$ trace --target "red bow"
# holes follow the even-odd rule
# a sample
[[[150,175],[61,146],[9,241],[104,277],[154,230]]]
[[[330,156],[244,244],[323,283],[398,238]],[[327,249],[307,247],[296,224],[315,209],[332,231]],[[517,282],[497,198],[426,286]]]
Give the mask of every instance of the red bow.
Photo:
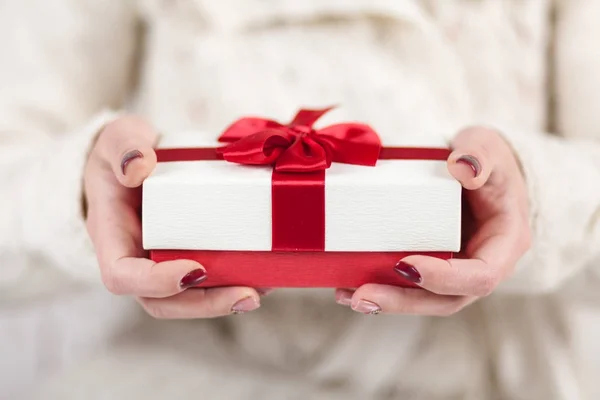
[[[235,122],[225,130],[218,141],[231,143],[217,150],[226,161],[243,164],[256,165],[274,165],[274,169],[279,172],[311,172],[328,169],[332,162],[371,166],[376,164],[381,148],[381,142],[376,132],[367,125],[356,123],[344,123],[332,125],[316,131],[312,126],[318,119],[334,107],[317,110],[309,110],[303,109],[298,112],[291,123],[283,125],[275,121],[259,118],[243,118]]]

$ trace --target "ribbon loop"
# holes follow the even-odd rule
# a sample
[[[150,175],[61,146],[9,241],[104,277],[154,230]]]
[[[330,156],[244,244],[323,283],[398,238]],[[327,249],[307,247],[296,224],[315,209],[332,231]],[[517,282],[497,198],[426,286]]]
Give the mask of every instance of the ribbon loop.
[[[451,150],[436,148],[382,148],[378,135],[367,125],[356,123],[342,123],[315,130],[312,125],[331,108],[320,110],[300,110],[290,124],[284,125],[272,120],[257,118],[243,118],[230,125],[219,139],[226,146],[218,148],[180,148],[156,150],[158,162],[226,159],[231,162],[252,165],[274,165],[271,183],[272,217],[272,251],[325,251],[325,170],[334,162],[370,166],[375,166],[377,159],[396,160],[447,160]]]
[[[269,165],[275,163],[279,158],[295,141],[295,137],[284,130],[280,130],[266,129],[244,137],[218,150],[226,161],[243,164],[252,165]]]
[[[319,130],[313,128],[314,123],[333,108],[332,107],[318,110],[300,110],[290,124],[284,125],[272,120],[257,118],[242,118],[230,126],[218,140],[229,144],[218,150],[224,159],[231,162],[250,165],[274,165],[274,169],[279,172],[312,172],[325,170],[330,167],[332,162],[370,166],[375,166],[381,150],[381,142],[375,131],[367,125],[355,123],[345,123],[333,125]]]

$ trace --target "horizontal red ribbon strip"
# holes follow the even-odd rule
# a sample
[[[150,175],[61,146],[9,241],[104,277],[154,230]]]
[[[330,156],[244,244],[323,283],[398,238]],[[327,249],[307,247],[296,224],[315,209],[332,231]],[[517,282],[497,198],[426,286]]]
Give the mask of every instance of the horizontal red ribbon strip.
[[[272,180],[272,251],[323,251],[325,247],[325,171],[318,171],[310,173],[288,173],[273,171]],[[380,152],[379,159],[384,160],[433,160],[442,161],[446,160],[450,154],[450,149],[439,148],[383,147]],[[224,160],[218,148],[164,148],[156,150],[158,162],[196,161]]]
[[[301,252],[215,251],[165,250],[152,250],[149,257],[156,262],[161,262],[181,259],[197,261],[206,268],[208,279],[198,286],[206,287],[241,286],[259,288],[357,288],[368,283],[382,284],[409,287],[417,286],[403,279],[393,270],[393,266],[400,260],[413,254],[417,254],[444,259],[452,259],[452,252],[430,252],[418,253],[396,252]]]
[[[318,129],[313,128],[314,123],[332,108],[318,110],[300,110],[288,125],[264,118],[242,118],[230,125],[218,140],[229,144],[217,148],[161,149],[157,150],[158,161],[224,160],[245,165],[272,165],[272,251],[325,251],[325,171],[333,162],[374,167],[378,159],[431,160],[445,160],[451,152],[447,149],[429,148],[382,148],[379,136],[370,126],[359,123],[341,123]]]
[[[218,140],[230,144],[219,150],[226,161],[250,165],[273,165],[275,172],[313,172],[329,168],[332,162],[371,166],[376,164],[381,147],[379,136],[370,126],[360,123],[351,122],[341,123],[318,129],[312,128],[317,120],[333,108],[332,107],[318,110],[301,109],[288,125],[264,118],[241,118],[228,127]]]
[[[378,159],[383,160],[422,160],[443,161],[447,160],[452,150],[445,148],[411,147],[382,147]],[[202,147],[200,148],[160,148],[155,150],[157,155],[158,162],[198,161],[224,160],[223,155],[218,152],[219,148],[213,147]]]

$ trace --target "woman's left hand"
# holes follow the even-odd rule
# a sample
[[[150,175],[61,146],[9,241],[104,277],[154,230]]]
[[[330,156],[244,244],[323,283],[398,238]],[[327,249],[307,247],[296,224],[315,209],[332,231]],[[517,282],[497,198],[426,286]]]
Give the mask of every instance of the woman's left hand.
[[[370,314],[382,313],[445,316],[452,315],[478,299],[491,294],[498,285],[512,274],[518,261],[530,247],[530,233],[527,189],[519,163],[509,145],[496,131],[481,127],[467,128],[458,134],[452,144],[453,151],[448,160],[448,170],[466,188],[465,197],[470,215],[465,215],[463,235],[467,239],[459,258],[447,260],[424,256],[410,256],[400,260],[394,269],[398,274],[422,288],[404,288],[385,285],[365,284],[353,292],[345,289],[337,289],[336,294],[337,302],[359,312]]]

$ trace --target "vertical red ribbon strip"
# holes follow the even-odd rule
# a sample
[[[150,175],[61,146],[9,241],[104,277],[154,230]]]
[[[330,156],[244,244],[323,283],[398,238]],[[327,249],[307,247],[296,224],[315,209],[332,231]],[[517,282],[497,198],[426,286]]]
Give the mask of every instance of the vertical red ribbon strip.
[[[290,124],[283,125],[275,121],[259,118],[242,118],[228,128],[218,140],[229,144],[219,148],[173,148],[156,150],[158,162],[223,160],[246,165],[273,165],[272,184],[272,251],[325,251],[325,170],[334,162],[368,166],[375,166],[378,159],[415,160],[446,160],[450,153],[449,149],[435,148],[381,147],[378,135],[367,125],[355,123],[336,124],[319,130],[312,129],[313,124],[331,108],[320,110],[300,110]]]

